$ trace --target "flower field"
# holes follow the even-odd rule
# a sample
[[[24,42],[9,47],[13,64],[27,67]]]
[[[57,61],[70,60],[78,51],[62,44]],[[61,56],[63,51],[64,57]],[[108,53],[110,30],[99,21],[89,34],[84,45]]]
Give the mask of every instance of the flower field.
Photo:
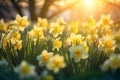
[[[100,19],[96,20],[92,17],[90,17],[80,21],[71,21],[67,22],[61,17],[57,18],[57,20],[52,20],[50,21],[44,18],[38,18],[37,22],[30,22],[26,16],[20,17],[22,16],[17,15],[15,20],[12,20],[8,22],[4,22],[4,20],[0,20],[0,80],[120,80],[120,30],[119,26],[120,27],[119,23],[116,23],[112,20],[110,15],[102,15]]]

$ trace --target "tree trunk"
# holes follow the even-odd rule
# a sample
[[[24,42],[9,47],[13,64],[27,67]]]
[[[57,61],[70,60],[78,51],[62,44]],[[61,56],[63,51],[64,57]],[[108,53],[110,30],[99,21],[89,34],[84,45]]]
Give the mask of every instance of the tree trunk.
[[[35,0],[29,0],[29,9],[30,13],[31,21],[36,21],[37,19],[36,13],[34,12],[36,12],[35,9],[36,11],[35,4]]]
[[[23,15],[21,8],[18,3],[20,3],[15,1],[17,0],[11,0],[11,4],[12,3],[14,7],[17,11],[20,16],[24,16]]]
[[[54,1],[55,0],[45,0],[44,4],[41,10],[39,17],[46,18],[47,16],[48,11],[51,5]]]

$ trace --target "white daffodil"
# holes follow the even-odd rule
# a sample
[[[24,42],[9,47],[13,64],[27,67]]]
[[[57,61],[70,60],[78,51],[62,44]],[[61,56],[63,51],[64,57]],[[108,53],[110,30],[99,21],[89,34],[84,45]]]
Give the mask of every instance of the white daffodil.
[[[33,77],[36,76],[35,67],[35,66],[29,64],[25,61],[22,61],[21,64],[14,69],[16,73],[18,73],[21,78],[29,77]]]
[[[80,46],[74,46],[70,48],[70,57],[73,58],[74,58],[75,62],[78,62],[82,59],[87,59],[89,56],[87,52],[86,54],[85,47],[82,45],[78,45]]]
[[[39,54],[37,57],[38,62],[39,60],[39,65],[42,66],[48,63],[51,58],[53,55],[53,53],[51,52],[47,52],[47,50],[43,50],[40,56]]]

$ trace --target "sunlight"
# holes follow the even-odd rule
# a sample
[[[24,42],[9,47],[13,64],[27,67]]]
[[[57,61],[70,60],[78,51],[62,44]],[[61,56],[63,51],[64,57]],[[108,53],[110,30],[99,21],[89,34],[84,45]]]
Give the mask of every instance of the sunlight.
[[[101,9],[104,5],[103,6],[102,0],[81,0],[80,4],[77,6],[81,7],[81,10],[82,8],[85,12],[88,11],[91,13],[95,11],[97,11]]]
[[[94,5],[94,0],[83,0],[83,4],[86,6],[90,7]]]

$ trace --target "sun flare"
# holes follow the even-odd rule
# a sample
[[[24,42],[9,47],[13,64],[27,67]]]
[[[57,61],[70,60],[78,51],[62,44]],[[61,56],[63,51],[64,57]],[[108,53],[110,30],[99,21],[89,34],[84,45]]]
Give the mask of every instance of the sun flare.
[[[91,7],[94,3],[94,0],[83,0],[83,4],[86,6],[87,6]]]

